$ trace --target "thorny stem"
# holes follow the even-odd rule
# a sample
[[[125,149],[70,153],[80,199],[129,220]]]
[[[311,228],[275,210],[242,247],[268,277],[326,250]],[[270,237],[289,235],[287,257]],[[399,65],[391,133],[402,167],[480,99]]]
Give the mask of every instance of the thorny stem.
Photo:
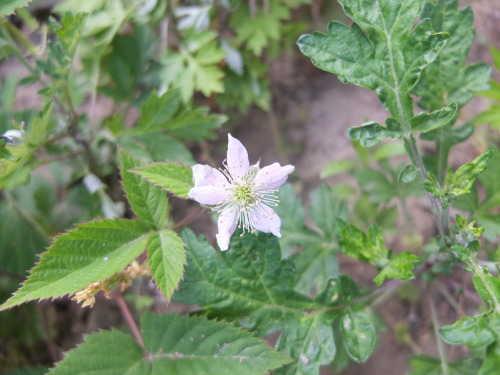
[[[430,297],[429,302],[433,324],[434,331],[437,343],[439,355],[441,363],[441,369],[443,375],[448,375],[449,373],[446,352],[442,341],[439,335],[439,324],[437,315],[434,303]]]
[[[130,328],[135,339],[143,349],[145,349],[143,339],[139,329],[122,295],[120,292],[115,293],[115,298],[118,303],[121,312],[123,317]]]

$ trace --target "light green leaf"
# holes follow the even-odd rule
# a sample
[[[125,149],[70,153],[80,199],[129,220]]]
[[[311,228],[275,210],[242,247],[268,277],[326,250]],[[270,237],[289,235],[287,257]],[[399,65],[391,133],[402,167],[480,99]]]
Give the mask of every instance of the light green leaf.
[[[449,106],[435,111],[431,113],[422,113],[418,114],[411,119],[411,126],[413,131],[418,132],[426,133],[435,130],[444,126],[450,123],[454,118],[457,111],[457,104],[453,104]]]
[[[489,347],[487,349],[485,358],[477,374],[478,375],[492,375],[497,372],[500,365],[500,344],[497,340],[497,342]]]
[[[189,198],[188,193],[193,186],[192,172],[190,168],[183,165],[171,163],[155,163],[150,165],[133,169],[131,172],[135,173],[144,178],[148,181],[168,191],[181,198]]]
[[[382,262],[385,262],[389,254],[389,250],[385,246],[381,231],[379,227],[375,225],[370,226],[368,230],[368,235],[353,225],[341,220],[337,220],[336,223],[339,234],[339,244],[340,250],[349,256],[354,257],[358,259],[375,265]]]
[[[71,352],[48,373],[52,375],[97,375],[101,374],[112,375],[132,374],[137,375],[158,375],[162,374],[183,375],[202,372],[206,375],[235,374],[246,375],[261,375],[288,363],[289,359],[250,334],[226,323],[199,317],[180,316],[172,314],[145,314],[141,320],[141,330],[144,343],[144,349],[127,334],[116,331],[103,331],[87,336],[85,342]]]
[[[451,200],[458,196],[469,193],[469,190],[479,174],[485,170],[489,161],[493,155],[494,151],[490,150],[480,155],[474,160],[461,166],[453,173],[450,169],[446,178],[445,193],[449,200]]]
[[[16,8],[22,7],[26,7],[33,0],[2,0],[1,4],[0,5],[0,17],[1,17],[12,14]]]
[[[203,237],[196,237],[191,230],[183,230],[181,234],[188,250],[188,258],[184,278],[173,300],[180,302],[199,305],[222,318],[236,320],[245,328],[256,330],[258,334],[265,335],[298,323],[303,315],[302,310],[315,306],[311,299],[293,291],[294,283],[294,266],[290,260],[282,260],[277,238],[269,234],[259,233],[258,237],[247,233],[243,236],[233,235],[229,250],[219,254]]]
[[[111,220],[96,221],[80,225],[76,229],[56,237],[53,244],[41,256],[40,261],[31,271],[30,275],[19,290],[6,302],[0,308],[3,310],[28,301],[42,299],[55,298],[80,291],[91,283],[103,280],[123,269],[146,249],[146,244],[149,236],[148,228],[138,221],[115,219]]]
[[[439,51],[450,37],[446,34],[433,33],[430,21],[424,19],[414,27],[424,0],[366,1],[340,0],[345,12],[354,22],[352,29],[337,22],[329,23],[327,34],[317,33],[300,37],[298,43],[301,52],[311,58],[312,62],[319,68],[338,75],[341,82],[359,85],[376,91],[381,102],[393,117],[403,119],[407,123],[402,125],[404,132],[409,131],[409,121],[413,116],[413,103],[409,95],[423,69],[436,58]]]
[[[488,109],[482,112],[473,119],[474,124],[489,124],[495,129],[500,129],[500,104],[494,104]]]
[[[488,319],[482,316],[477,316],[475,317],[465,317],[450,325],[441,327],[439,331],[440,335],[445,342],[452,345],[466,345],[473,350],[484,347],[489,345],[497,340],[496,334],[490,329]]]
[[[285,329],[281,334],[277,341],[276,346],[279,350],[293,358],[297,358],[296,362],[284,367],[276,372],[277,375],[315,375],[319,374],[320,366],[330,363],[335,358],[336,349],[331,322],[321,314],[315,314],[302,320],[300,327],[290,327]]]
[[[327,240],[332,240],[335,236],[335,220],[338,218],[343,219],[347,219],[347,208],[345,202],[339,201],[332,189],[323,182],[318,188],[312,191],[310,198],[311,202],[310,213],[314,222],[323,233],[323,237]]]
[[[48,103],[45,107],[33,120],[26,135],[26,141],[33,147],[39,147],[46,139],[50,123],[52,110],[52,103]]]
[[[398,181],[402,182],[403,183],[408,183],[413,181],[418,175],[418,170],[415,166],[411,165],[407,165],[399,172],[398,177]]]
[[[122,184],[130,204],[137,217],[151,228],[156,229],[164,228],[168,221],[167,214],[168,204],[165,192],[160,188],[148,182],[136,174],[127,171],[135,167],[139,167],[142,164],[127,153],[127,152],[120,148],[120,159],[122,180]]]
[[[340,317],[340,324],[343,337],[343,344],[349,356],[356,362],[362,362],[366,361],[373,351],[376,341],[376,335],[375,328],[369,316],[365,312],[360,310],[356,311],[350,308]]]
[[[152,275],[166,300],[169,301],[183,276],[184,266],[186,262],[186,254],[184,248],[184,244],[180,237],[175,233],[166,229],[151,233],[147,246],[148,250],[148,259],[151,266]]]
[[[395,279],[406,280],[411,279],[415,277],[412,272],[416,262],[420,261],[419,257],[413,254],[408,251],[398,254],[393,258],[388,261],[388,263],[379,273],[373,280],[376,285],[381,285],[387,277],[389,279]]]
[[[329,177],[334,176],[341,173],[349,171],[357,167],[357,163],[350,160],[333,160],[326,165],[320,172],[320,178],[325,179]]]
[[[137,124],[127,133],[138,134],[152,132],[156,132],[163,129],[172,119],[175,114],[178,110],[180,105],[180,96],[178,90],[169,90],[159,97],[154,90],[146,102],[141,107],[141,115]]]
[[[479,296],[484,301],[489,304],[498,311],[500,311],[500,279],[488,274],[484,274],[480,275],[475,273],[472,280],[477,292]]]

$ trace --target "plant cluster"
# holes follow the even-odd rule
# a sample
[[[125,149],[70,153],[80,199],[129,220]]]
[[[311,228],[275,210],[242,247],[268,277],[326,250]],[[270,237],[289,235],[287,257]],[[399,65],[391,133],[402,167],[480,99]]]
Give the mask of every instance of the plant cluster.
[[[495,374],[500,362],[500,285],[497,248],[500,231],[498,171],[500,155],[493,144],[457,168],[449,167],[449,153],[473,134],[475,126],[462,120],[460,111],[477,93],[500,101],[497,82],[489,82],[491,70],[485,63],[465,63],[475,33],[471,8],[459,9],[457,0],[338,1],[353,25],[331,22],[326,32],[301,35],[297,48],[319,68],[336,75],[342,82],[372,89],[389,115],[384,124],[369,121],[348,131],[360,160],[331,161],[322,171],[323,178],[351,171],[360,189],[323,183],[313,190],[306,206],[286,181],[294,166],[250,164],[245,146],[229,134],[227,159],[220,171],[215,165],[195,164],[194,148],[208,154],[207,142],[228,118],[212,111],[247,110],[251,104],[270,111],[270,95],[266,75],[269,62],[283,51],[282,46],[305,30],[304,24],[292,20],[292,11],[311,2],[304,0],[169,2],[165,0],[69,0],[59,3],[47,23],[40,23],[23,7],[29,0],[9,0],[0,4],[0,16],[15,12],[24,25],[22,32],[6,18],[0,20],[0,58],[16,58],[24,67],[24,73],[3,77],[0,92],[0,220],[1,324],[7,327],[17,320],[17,309],[36,321],[37,310],[18,305],[68,296],[86,308],[100,303],[100,295],[117,301],[128,328],[93,332],[52,367],[22,368],[14,374],[286,374],[319,375],[321,366],[328,365],[339,371],[353,362],[365,362],[374,351],[382,325],[373,309],[380,297],[415,278],[432,284],[460,269],[469,273],[481,306],[450,325],[440,326],[431,296],[429,300],[440,358],[423,355],[410,357],[411,374]],[[425,199],[435,223],[436,235],[400,251],[387,246],[400,215],[406,223],[405,232],[415,236],[411,223],[418,219],[408,208],[408,199]],[[217,242],[188,228],[192,215],[175,223],[172,213],[178,199],[193,199],[219,214]],[[139,301],[141,285],[153,282],[165,300],[198,307],[189,315],[153,313]],[[363,287],[339,268],[340,252],[377,271],[372,289]],[[21,88],[36,89],[43,99],[42,109],[18,108],[13,98]],[[463,358],[448,359],[443,343],[467,346],[470,354]],[[498,105],[473,120],[497,125]],[[141,322],[135,321],[123,296],[128,291]],[[105,116],[96,116],[97,104],[110,103]],[[393,163],[392,156],[408,155],[406,164]],[[435,152],[424,156],[422,144],[432,144]],[[20,364],[4,361],[8,371]],[[492,48],[497,65],[500,53]],[[34,322],[26,330],[40,329]],[[19,289],[9,296],[26,275]],[[415,102],[423,112],[415,113]]]

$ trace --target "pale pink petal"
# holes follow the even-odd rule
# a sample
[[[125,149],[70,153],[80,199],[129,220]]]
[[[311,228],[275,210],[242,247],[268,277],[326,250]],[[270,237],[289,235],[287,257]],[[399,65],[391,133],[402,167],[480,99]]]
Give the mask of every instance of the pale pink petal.
[[[234,177],[243,177],[247,172],[250,165],[247,150],[240,141],[228,134],[228,143],[227,160],[226,160],[229,173]]]
[[[223,251],[227,250],[229,246],[230,239],[232,235],[236,229],[238,222],[238,209],[235,207],[230,207],[221,213],[218,219],[218,228],[219,232],[216,236],[219,247]]]
[[[273,190],[277,188],[283,184],[287,179],[289,174],[294,171],[295,167],[291,165],[282,166],[278,163],[274,163],[261,169],[257,174],[255,178],[255,184],[259,189],[266,190]]]
[[[229,190],[210,185],[210,186],[195,187],[191,189],[188,193],[189,197],[193,199],[202,204],[209,205],[213,205],[221,203],[228,198],[230,194]]]
[[[254,209],[250,217],[251,223],[254,228],[262,232],[271,233],[278,237],[281,237],[280,229],[281,221],[278,215],[269,207],[263,204],[258,204]]]
[[[192,167],[194,182],[195,187],[201,187],[206,186],[213,185],[220,188],[228,188],[229,184],[225,176],[218,170],[207,165],[198,164]]]

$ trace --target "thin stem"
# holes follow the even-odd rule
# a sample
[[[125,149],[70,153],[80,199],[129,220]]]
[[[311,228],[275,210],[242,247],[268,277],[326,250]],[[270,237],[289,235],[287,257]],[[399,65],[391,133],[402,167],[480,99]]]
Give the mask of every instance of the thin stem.
[[[56,345],[51,336],[46,311],[39,303],[36,306],[37,313],[42,327],[43,333],[48,350],[51,359],[53,363],[58,362],[61,358],[61,351]]]
[[[136,322],[131,313],[121,293],[115,293],[115,298],[118,303],[121,312],[123,317],[130,328],[135,339],[144,350],[144,344],[142,336]]]
[[[184,226],[190,222],[195,218],[203,211],[203,207],[199,207],[199,208],[191,213],[186,217],[178,223],[172,228],[173,231],[177,231]]]
[[[449,374],[448,363],[445,348],[441,339],[439,335],[439,324],[438,319],[433,300],[429,297],[429,301],[435,336],[437,341],[439,356],[440,357],[442,374],[447,375]]]

